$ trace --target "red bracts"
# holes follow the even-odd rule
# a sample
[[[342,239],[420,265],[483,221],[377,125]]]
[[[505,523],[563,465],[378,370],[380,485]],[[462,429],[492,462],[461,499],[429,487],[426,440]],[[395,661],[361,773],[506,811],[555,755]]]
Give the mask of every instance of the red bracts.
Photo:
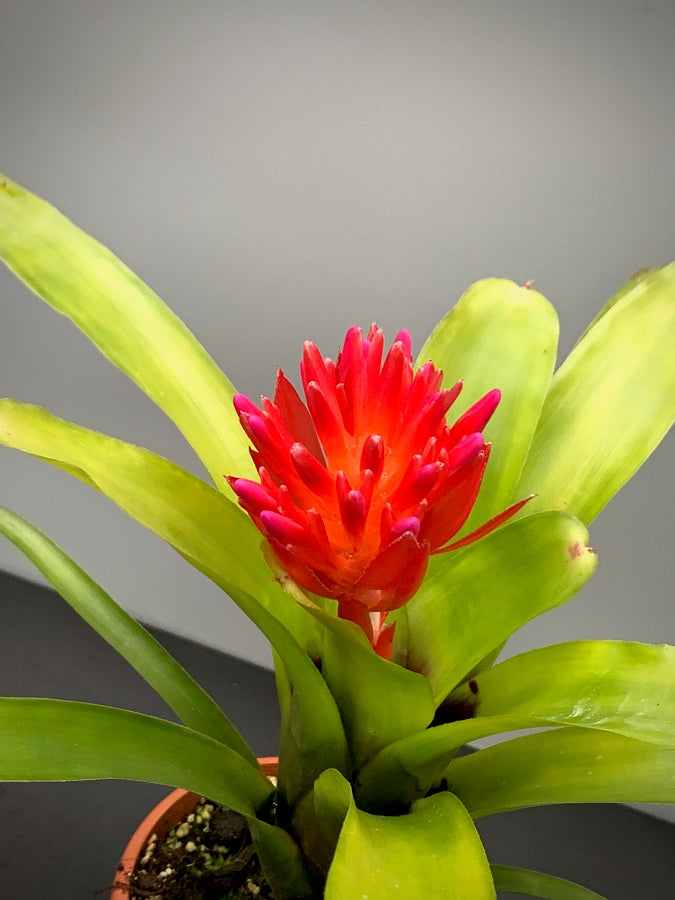
[[[279,369],[273,401],[263,397],[260,408],[241,394],[233,398],[241,423],[255,449],[250,450],[261,481],[229,477],[228,482],[274,552],[283,569],[306,591],[338,600],[338,615],[359,624],[380,656],[390,657],[393,632],[385,617],[412,597],[425,575],[430,554],[465,545],[497,527],[523,504],[518,504],[455,544],[447,544],[463,525],[475,503],[491,449],[481,433],[500,400],[499,390],[490,391],[450,426],[445,417],[461,390],[461,381],[449,389],[441,389],[442,373],[430,361],[413,372],[410,334],[399,332],[383,363],[384,333],[373,323],[365,339],[357,326],[348,331],[336,362],[323,358],[315,344],[306,341],[300,368],[306,403]]]

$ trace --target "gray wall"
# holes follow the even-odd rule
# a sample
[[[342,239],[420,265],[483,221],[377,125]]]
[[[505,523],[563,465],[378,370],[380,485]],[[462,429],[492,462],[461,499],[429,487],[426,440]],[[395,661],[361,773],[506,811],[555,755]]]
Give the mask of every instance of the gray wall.
[[[0,170],[45,196],[121,256],[180,314],[242,391],[255,395],[272,390],[276,363],[295,373],[302,340],[310,336],[331,354],[349,324],[377,320],[389,335],[408,326],[417,345],[470,282],[487,274],[529,279],[556,304],[562,319],[561,352],[565,352],[601,304],[635,268],[675,258],[674,4],[670,0],[574,3],[532,2],[222,2],[159,0],[5,0],[0,3]],[[269,661],[265,643],[228,601],[156,540],[88,490],[43,465],[5,450],[1,453],[0,501],[30,517],[60,542],[129,610],[148,621],[257,662]],[[577,636],[674,641],[671,444],[662,448],[592,527],[592,543],[600,550],[600,572],[578,598],[528,627],[512,644],[512,650]],[[1,271],[0,393],[48,406],[54,413],[142,444],[200,472],[173,426],[75,331]],[[17,552],[1,544],[0,569],[37,578]]]

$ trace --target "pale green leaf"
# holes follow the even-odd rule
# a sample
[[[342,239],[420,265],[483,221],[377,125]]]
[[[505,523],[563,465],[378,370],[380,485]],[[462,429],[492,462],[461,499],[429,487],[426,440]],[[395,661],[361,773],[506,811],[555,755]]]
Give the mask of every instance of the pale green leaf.
[[[128,662],[157,692],[187,727],[205,734],[235,750],[254,764],[255,756],[230,721],[215,703],[153,636],[127,613],[82,569],[59,547],[29,522],[7,509],[0,507],[0,531],[24,553],[76,612]]]
[[[421,364],[430,359],[445,372],[444,386],[449,386],[460,380],[464,382],[463,392],[451,410],[449,418],[461,413],[492,388],[500,388],[503,398],[485,431],[486,439],[493,443],[490,459],[478,499],[464,531],[475,527],[500,512],[507,506],[519,476],[536,427],[555,363],[558,333],[558,323],[555,310],[541,294],[505,279],[489,278],[477,282],[467,290],[456,305],[436,327],[420,352],[417,363]]]
[[[122,779],[178,786],[210,798],[246,816],[252,816],[271,794],[273,788],[258,765],[252,765],[233,750],[202,734],[163,720],[120,709],[70,701],[26,698],[0,698],[0,781],[48,781],[106,779]]]
[[[63,420],[38,407],[11,400],[0,400],[0,443],[38,457],[63,469],[109,497],[130,515],[160,536],[195,564],[192,557],[227,579],[229,588],[238,588],[251,594],[279,615],[287,610],[294,623],[304,621],[307,629],[315,628],[310,617],[297,607],[271,579],[260,550],[261,536],[247,515],[211,486],[169,461],[149,451]]]
[[[314,869],[326,875],[332,861],[343,824],[352,802],[352,794],[349,782],[335,769],[329,769],[321,773],[310,790],[294,808],[292,825],[294,832],[297,836],[305,856]]]
[[[250,817],[248,823],[260,862],[267,881],[274,894],[275,900],[313,900],[315,896],[300,849],[289,833],[285,829],[257,818]]]
[[[319,626],[290,598],[270,576],[259,549],[260,536],[248,517],[224,496],[193,475],[153,453],[58,419],[41,409],[11,401],[0,401],[0,442],[59,465],[95,487],[177,550],[188,562],[225,590],[268,639],[282,660],[293,686],[295,702],[303,712],[297,723],[302,729],[302,744],[313,759],[314,769],[305,774],[308,787],[324,767],[345,767],[346,746],[340,716],[325,683],[306,651],[311,642],[320,643]]]
[[[378,813],[399,810],[426,794],[441,782],[448,764],[457,756],[459,749],[472,740],[494,734],[532,728],[544,723],[525,717],[497,716],[463,720],[435,726],[390,744],[373,757],[359,772],[355,782],[355,797],[360,807],[370,812]]]
[[[658,269],[646,267],[638,270],[631,275],[628,279],[612,297],[607,301],[577,340],[575,346],[585,339],[588,334],[605,314],[628,293],[642,282],[647,282]]]
[[[567,510],[588,524],[649,456],[669,429],[675,416],[675,367],[671,358],[675,343],[675,264],[643,274],[607,306],[555,374],[520,481],[513,494],[514,499],[533,492],[538,495],[526,509],[556,509]]]
[[[668,748],[612,733],[585,729],[565,728],[533,734],[507,741],[454,760],[445,771],[448,788],[460,798],[474,818],[518,808],[560,803],[625,802],[675,803],[675,748]]]
[[[495,896],[494,886],[484,849],[469,815],[457,798],[445,791],[417,801],[406,815],[378,816],[361,811],[352,801],[346,814],[326,883],[325,900],[341,900],[366,897],[370,900],[390,900],[393,896],[412,900],[426,900],[431,897],[452,900],[492,900]]]
[[[581,641],[537,649],[508,660],[475,676],[458,687],[443,704],[442,711],[448,722],[409,736],[386,747],[359,773],[356,791],[357,800],[364,808],[375,811],[394,805],[405,804],[424,794],[441,779],[447,766],[465,744],[493,734],[544,726],[572,725],[609,731],[674,748],[675,744],[675,647],[606,641]]]
[[[260,857],[269,866],[273,861],[276,877],[284,879],[277,884],[279,900],[298,900],[311,897],[308,880],[296,845],[285,830],[257,819],[257,812],[266,805],[274,789],[256,762],[251,764],[230,748],[202,734],[160,719],[124,710],[70,701],[15,698],[0,698],[0,781],[64,781],[102,779],[122,779],[178,786],[204,796],[245,816],[260,845]],[[291,890],[284,894],[283,886]]]
[[[432,557],[427,575],[420,589],[404,609],[408,625],[408,667],[423,674],[430,680],[436,702],[440,702],[476,664],[526,622],[572,597],[592,575],[596,566],[596,555],[587,547],[587,530],[573,517],[557,512],[547,512],[509,523],[478,542],[456,552]]]
[[[540,724],[567,724],[607,730],[650,742],[675,747],[675,647],[667,645],[655,646],[634,642],[610,641],[574,641],[533,650],[507,660],[476,675],[470,682],[460,685],[449,697],[443,709],[452,718],[453,709],[465,716],[477,716],[474,720],[480,728],[480,718],[501,716],[530,717]]]
[[[223,373],[179,318],[145,284],[106,248],[81,230],[49,204],[0,175],[0,259],[39,296],[60,313],[70,318],[113,364],[120,368],[173,420],[204,463],[219,490],[226,490],[225,474],[248,475],[253,471],[247,442],[232,404],[234,389]]]
[[[352,623],[341,620],[317,609],[314,614],[325,627],[324,651],[322,659],[322,673],[339,708],[355,766],[359,766],[384,746],[406,735],[425,730],[434,716],[434,704],[430,685],[426,678],[380,657],[375,653],[360,629]]]
[[[563,878],[526,869],[496,865],[490,865],[495,885],[498,891],[536,897],[542,900],[605,900],[601,895],[589,889]]]

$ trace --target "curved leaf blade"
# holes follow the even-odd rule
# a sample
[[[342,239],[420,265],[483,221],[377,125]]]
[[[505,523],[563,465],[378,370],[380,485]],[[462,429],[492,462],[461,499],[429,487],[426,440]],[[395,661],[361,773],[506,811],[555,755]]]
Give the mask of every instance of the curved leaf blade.
[[[257,759],[239,733],[219,707],[152,635],[119,606],[105,591],[58,546],[28,521],[0,506],[0,532],[25,554],[72,608],[150,684],[187,727],[205,734],[226,745],[254,764]]]
[[[667,748],[612,733],[570,728],[564,728],[520,737],[454,760],[450,763],[445,772],[448,788],[460,798],[474,818],[513,809],[557,803],[632,802],[675,803],[675,748]]]
[[[579,343],[585,339],[588,334],[605,314],[628,293],[635,287],[644,281],[646,282],[654,273],[658,271],[658,267],[646,267],[640,269],[633,273],[619,289],[604,305],[579,337],[574,346],[576,347]]]
[[[490,865],[496,889],[500,891],[531,896],[545,900],[605,900],[601,895],[589,889],[563,878],[526,869],[497,865]]]
[[[464,531],[469,531],[500,512],[508,505],[530,446],[554,368],[558,335],[557,315],[550,303],[539,293],[505,279],[487,278],[473,284],[435,328],[419,354],[418,366],[430,359],[444,371],[444,383],[446,387],[462,379],[464,387],[451,412],[460,414],[491,389],[498,388],[503,392],[501,402],[485,430],[486,438],[494,443],[479,496]]]
[[[275,900],[311,900],[315,896],[308,873],[298,846],[288,832],[280,827],[257,818],[249,817],[248,822],[265,877],[274,894]]]
[[[132,517],[159,535],[197,567],[196,560],[221,575],[228,585],[224,590],[239,589],[257,597],[262,604],[286,619],[286,624],[308,640],[319,639],[313,622],[271,579],[260,550],[260,534],[242,510],[205,482],[173,463],[147,450],[63,420],[38,407],[12,400],[0,400],[0,444],[28,453],[62,469],[107,496]]]
[[[392,895],[409,898],[422,897],[446,898],[450,900],[492,900],[496,897],[493,881],[482,844],[469,815],[457,798],[445,791],[417,801],[406,816],[379,816],[363,812],[351,801],[343,823],[326,884],[325,900],[342,900],[346,897],[366,897],[370,900],[390,900]]]
[[[0,779],[8,781],[27,781],[82,780],[116,778],[179,786],[223,804],[247,817],[252,832],[259,842],[261,859],[283,864],[283,876],[295,893],[285,894],[280,890],[277,895],[285,900],[311,897],[306,873],[296,845],[285,830],[257,819],[255,812],[267,803],[273,788],[257,763],[251,764],[233,750],[202,734],[172,723],[124,710],[70,701],[15,698],[0,698]]]
[[[346,745],[339,713],[325,683],[307,653],[307,648],[320,642],[319,626],[270,578],[260,552],[258,532],[243,512],[215,489],[174,464],[146,450],[58,419],[40,408],[11,401],[0,401],[0,442],[31,454],[63,468],[102,492],[133,517],[161,537],[195,567],[222,588],[265,635],[282,660],[294,689],[294,700],[299,713],[296,727],[302,731],[302,743],[317,768],[306,773],[307,787],[324,767],[345,768]]]
[[[475,676],[455,690],[443,705],[443,713],[450,721],[394,742],[377,754],[359,773],[356,795],[361,807],[371,810],[409,802],[425,793],[443,777],[444,771],[463,745],[489,735],[537,727],[568,725],[608,731],[675,749],[675,648],[668,646],[655,647],[636,643],[605,641],[579,641],[534,650],[508,660]]]
[[[571,598],[593,574],[597,563],[595,554],[587,545],[587,531],[577,520],[560,512],[546,512],[512,522],[478,542],[456,552],[433,557],[421,588],[404,609],[408,628],[408,667],[425,675],[431,683],[436,703],[440,702],[477,663],[527,621]]]
[[[399,809],[424,796],[435,786],[441,784],[447,766],[457,755],[458,750],[470,741],[494,734],[534,728],[548,723],[525,717],[496,716],[462,720],[433,727],[390,744],[368,762],[358,774],[355,786],[355,796],[360,807],[371,812],[385,812]]]
[[[245,816],[251,816],[270,796],[272,787],[259,766],[250,764],[232,749],[200,733],[160,719],[124,710],[73,701],[17,698],[0,698],[0,779],[7,781],[83,780],[117,778],[182,787],[228,806]]]
[[[345,818],[352,803],[352,795],[349,782],[335,769],[328,769],[321,773],[314,783],[311,789],[294,808],[292,825],[302,847],[303,853],[314,869],[326,875],[330,867]]]
[[[575,641],[532,650],[511,658],[476,675],[470,682],[460,685],[449,697],[443,709],[452,717],[453,707],[465,715],[473,715],[478,728],[483,717],[530,717],[540,724],[566,724],[606,730],[649,742],[675,747],[675,647],[667,645],[655,646],[634,642],[610,641]]]
[[[675,262],[662,269],[652,270],[635,279],[611,301],[554,376],[514,498],[536,492],[537,496],[528,507],[528,513],[536,509],[560,509],[570,512],[588,524],[641,465],[666,434],[675,417],[675,368],[672,364],[672,348],[675,344]]]
[[[324,650],[322,661],[322,673],[339,708],[355,766],[358,767],[385,745],[426,728],[434,717],[434,704],[430,685],[426,678],[380,657],[375,653],[360,629],[352,623],[338,619],[319,609],[311,612],[325,627]]]
[[[234,387],[180,319],[129,269],[106,248],[76,226],[51,205],[0,175],[0,258],[34,292],[57,311],[71,319],[112,363],[121,369],[174,421],[205,465],[219,490],[229,490],[223,476],[228,474],[247,475],[253,471],[246,438],[240,426],[232,402]]]

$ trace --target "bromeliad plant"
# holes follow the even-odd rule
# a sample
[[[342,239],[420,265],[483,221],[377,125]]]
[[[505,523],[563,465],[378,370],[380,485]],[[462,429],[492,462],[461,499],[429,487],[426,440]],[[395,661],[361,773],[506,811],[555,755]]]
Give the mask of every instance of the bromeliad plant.
[[[277,795],[231,722],[161,647],[55,544],[20,516],[1,509],[0,527],[76,610],[149,681],[184,723],[179,725],[123,710],[56,700],[0,699],[0,777],[9,780],[124,778],[181,786],[232,807],[247,818],[268,880],[277,898],[493,898],[499,888],[551,899],[600,896],[551,876],[488,863],[473,820],[491,813],[549,803],[627,801],[675,802],[675,648],[620,641],[576,641],[544,647],[495,664],[504,642],[524,623],[571,598],[593,574],[597,561],[585,528],[653,450],[674,420],[675,390],[670,352],[675,344],[675,265],[636,274],[604,308],[554,374],[558,318],[538,292],[498,278],[475,283],[432,333],[413,366],[409,335],[402,331],[386,353],[382,331],[350,329],[335,363],[307,342],[300,367],[305,400],[279,371],[274,398],[256,405],[235,390],[184,325],[113,255],[42,200],[0,178],[0,256],[48,304],[67,316],[174,420],[213,477],[213,487],[159,456],[12,400],[0,400],[0,442],[56,465],[109,497],[223,589],[264,633],[273,648],[281,714],[281,739]],[[458,757],[460,747],[483,736],[534,728],[543,729]]]

